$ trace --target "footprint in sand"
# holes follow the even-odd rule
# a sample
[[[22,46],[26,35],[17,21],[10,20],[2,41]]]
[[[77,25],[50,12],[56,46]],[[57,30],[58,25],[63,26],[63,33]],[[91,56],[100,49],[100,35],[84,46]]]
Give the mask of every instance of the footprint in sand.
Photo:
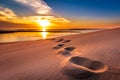
[[[63,47],[65,45],[63,44],[59,44],[56,46],[52,48],[55,49],[59,49]]]
[[[54,38],[49,39],[53,41],[56,39]]]
[[[60,42],[64,40],[64,38],[60,38],[53,40],[56,42]]]
[[[65,40],[61,43],[67,43],[71,41],[72,40]]]
[[[103,72],[107,71],[108,67],[106,65],[99,61],[97,61],[90,59],[82,57],[77,56],[73,56],[73,57],[68,58],[62,62],[60,66],[61,68],[62,73],[72,77],[75,78],[81,79],[85,78],[89,78],[91,76],[99,73],[103,73]]]
[[[71,55],[70,51],[64,50],[63,51],[61,50],[57,52],[58,55],[69,56]]]
[[[56,42],[60,42],[64,40],[64,38],[52,38],[48,40],[50,40]]]
[[[71,51],[72,51],[77,48],[73,47],[66,47],[62,50],[60,50],[56,53],[59,55],[70,56],[71,55]]]
[[[63,48],[68,51],[72,51],[77,48],[73,47],[65,47],[67,48]]]

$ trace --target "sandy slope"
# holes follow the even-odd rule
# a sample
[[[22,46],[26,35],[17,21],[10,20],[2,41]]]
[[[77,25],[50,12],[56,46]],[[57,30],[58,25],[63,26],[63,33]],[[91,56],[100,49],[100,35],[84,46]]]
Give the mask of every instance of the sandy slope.
[[[108,66],[109,69],[106,72],[99,75],[95,75],[85,79],[82,79],[83,80],[120,80],[120,35],[120,28],[116,29],[114,29],[96,32],[90,33],[73,35],[60,38],[56,38],[52,40],[51,39],[45,40],[32,41],[15,43],[4,44],[0,45],[0,80],[76,80],[78,79],[75,79],[62,73],[61,70],[62,69],[60,65],[66,59],[75,55],[82,57],[88,58],[92,60],[96,60],[101,62]],[[66,56],[59,53],[60,51],[64,51],[65,47],[66,49],[68,47],[72,47],[76,48],[72,51],[67,52],[67,54],[71,54]],[[58,44],[65,44],[62,46],[58,46]],[[65,40],[70,40],[65,42],[64,43]],[[58,48],[53,48],[56,47]],[[81,80],[81,79],[80,79],[77,80]]]

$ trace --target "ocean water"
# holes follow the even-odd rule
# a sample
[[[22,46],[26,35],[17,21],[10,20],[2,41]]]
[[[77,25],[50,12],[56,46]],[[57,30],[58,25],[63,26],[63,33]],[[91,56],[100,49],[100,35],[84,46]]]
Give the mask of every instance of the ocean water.
[[[71,35],[77,34],[81,34],[91,32],[98,31],[96,30],[68,30],[70,31],[66,31],[62,32],[64,31],[52,32],[44,32],[46,31],[42,32],[17,32],[0,34],[0,43],[17,42],[24,41],[30,41],[34,40],[45,39],[57,37]]]

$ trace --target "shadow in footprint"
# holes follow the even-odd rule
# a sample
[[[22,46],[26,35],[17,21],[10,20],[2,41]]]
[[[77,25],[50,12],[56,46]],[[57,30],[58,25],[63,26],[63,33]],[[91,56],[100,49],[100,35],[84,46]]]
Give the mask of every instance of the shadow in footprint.
[[[71,54],[70,51],[64,50],[62,51],[61,49],[60,52],[59,50],[57,54],[59,55],[68,56],[72,55]]]
[[[59,49],[63,47],[65,45],[63,44],[59,44],[56,46],[52,48],[55,49]]]
[[[71,41],[72,40],[65,40],[61,43],[67,43]]]
[[[56,39],[54,38],[49,39],[53,41]]]
[[[88,78],[96,74],[99,74],[104,72],[108,70],[106,69],[108,69],[106,65],[105,66],[102,62],[98,61],[95,61],[87,58],[75,56],[73,57],[67,59],[69,60],[63,62],[67,62],[63,64],[65,65],[62,66],[62,72],[68,76],[70,76],[74,78],[81,79]]]
[[[59,44],[56,46],[62,47],[66,44]]]
[[[58,38],[60,39],[56,39],[55,42],[60,42],[64,40],[64,38]]]
[[[65,48],[63,49],[65,50],[61,50],[57,52],[57,54],[65,56],[70,56],[71,55],[71,51],[72,51],[77,48],[73,47],[67,47]],[[57,46],[53,48],[57,49],[60,47]],[[60,44],[60,46],[61,46],[61,45]]]
[[[104,64],[103,63],[99,61],[95,61],[87,58],[75,56],[74,58],[73,56],[70,60],[71,62],[78,65],[83,66],[93,71],[96,70],[102,69],[104,66]]]
[[[63,48],[68,51],[72,51],[77,48],[73,47],[65,47],[67,48]]]
[[[84,74],[82,78],[75,78],[71,76],[67,76],[69,80],[100,80],[100,78],[102,74],[103,73],[99,74],[93,74],[87,77],[84,77],[86,74],[85,75]]]

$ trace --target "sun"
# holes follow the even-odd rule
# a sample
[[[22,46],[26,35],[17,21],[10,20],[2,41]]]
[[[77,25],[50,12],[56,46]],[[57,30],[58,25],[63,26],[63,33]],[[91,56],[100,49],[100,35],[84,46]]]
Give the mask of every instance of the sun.
[[[49,20],[45,19],[40,19],[36,21],[38,22],[37,23],[42,27],[46,27],[50,25],[51,24]]]

